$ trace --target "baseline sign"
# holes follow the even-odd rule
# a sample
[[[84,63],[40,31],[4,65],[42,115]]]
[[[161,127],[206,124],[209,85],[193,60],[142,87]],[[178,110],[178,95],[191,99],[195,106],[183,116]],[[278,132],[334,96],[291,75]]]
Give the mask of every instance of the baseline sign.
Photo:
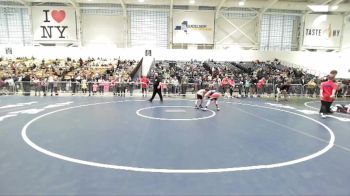
[[[189,11],[183,11],[181,12],[174,12],[173,17],[173,43],[178,44],[185,44],[183,43],[192,44],[213,44],[214,40],[214,27],[215,29],[214,20],[215,16],[214,12],[205,11],[195,11],[197,12]]]
[[[307,14],[305,20],[304,36],[303,47],[308,48],[339,48],[340,46],[342,30],[343,21],[343,17],[339,15],[327,15]]]
[[[34,41],[43,41],[52,43],[72,41],[76,41],[77,39],[76,31],[77,33],[75,9],[72,7],[55,7],[33,6],[32,9],[32,25],[34,38]]]

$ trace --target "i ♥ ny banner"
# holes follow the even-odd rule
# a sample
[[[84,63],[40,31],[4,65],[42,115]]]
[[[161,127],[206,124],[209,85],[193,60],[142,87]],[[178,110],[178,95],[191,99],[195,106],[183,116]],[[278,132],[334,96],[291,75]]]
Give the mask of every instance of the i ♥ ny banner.
[[[77,32],[76,27],[76,20],[75,9],[72,7],[52,7],[36,6],[32,6],[32,25],[34,38],[34,41],[45,41],[45,43],[55,43],[65,41],[63,42],[72,41],[76,41],[77,37],[76,32]]]

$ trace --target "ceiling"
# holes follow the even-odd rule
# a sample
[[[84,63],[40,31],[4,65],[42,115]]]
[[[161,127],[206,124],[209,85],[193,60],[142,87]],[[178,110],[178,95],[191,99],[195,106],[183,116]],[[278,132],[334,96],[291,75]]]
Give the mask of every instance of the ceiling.
[[[307,5],[329,5],[331,6],[338,5],[338,9],[334,10],[334,12],[343,12],[350,13],[350,0],[193,0],[196,2],[192,5],[189,0],[144,0],[144,2],[140,3],[139,0],[14,0],[20,2],[27,5],[31,3],[40,2],[44,3],[48,2],[67,3],[73,4],[77,6],[81,3],[106,4],[141,5],[164,5],[185,6],[189,6],[194,9],[199,6],[206,6],[218,8],[229,7],[234,7],[264,9],[270,8],[275,9],[293,10],[310,11]],[[245,1],[245,6],[239,6],[239,1]]]

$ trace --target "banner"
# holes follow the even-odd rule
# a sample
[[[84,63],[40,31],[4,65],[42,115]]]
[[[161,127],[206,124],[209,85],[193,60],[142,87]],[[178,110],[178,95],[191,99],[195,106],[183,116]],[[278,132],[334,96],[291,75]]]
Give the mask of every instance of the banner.
[[[32,18],[33,38],[35,42],[39,42],[43,41],[46,43],[51,43],[75,41],[77,40],[76,20],[75,9],[72,7],[55,7],[34,6],[32,9]]]
[[[327,15],[307,14],[305,20],[304,36],[303,45],[304,48],[339,48],[340,46],[342,30],[343,20],[343,16],[339,15]]]
[[[4,54],[11,55],[12,53],[12,48],[5,48],[5,52],[7,52]]]
[[[213,44],[214,40],[214,30],[215,26],[214,23],[215,13],[210,11],[177,11],[179,12],[174,11],[173,16],[173,43],[176,44]]]

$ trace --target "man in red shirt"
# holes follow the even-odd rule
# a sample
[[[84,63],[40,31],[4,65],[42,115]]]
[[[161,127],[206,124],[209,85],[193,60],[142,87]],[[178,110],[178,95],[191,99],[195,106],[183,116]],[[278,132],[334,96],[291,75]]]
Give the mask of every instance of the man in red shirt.
[[[258,90],[258,97],[260,97],[264,92],[263,93],[263,88],[265,84],[266,80],[265,77],[262,77],[258,82],[257,86]]]
[[[229,90],[230,96],[230,98],[233,98],[233,94],[235,86],[235,81],[233,76],[231,76],[231,78],[229,80],[229,86],[230,92]]]
[[[228,76],[224,76],[226,77],[222,79],[224,80],[221,81],[221,85],[223,90],[223,95],[225,96],[227,88],[229,87],[229,80]]]
[[[334,81],[335,76],[334,74],[330,74],[328,77],[328,81],[322,83],[321,86],[320,92],[321,104],[320,114],[322,118],[326,118],[326,115],[324,114],[330,114],[331,112],[330,107],[332,104],[334,100],[337,87],[336,83]]]
[[[143,76],[140,81],[141,82],[142,94],[143,97],[147,97],[147,89],[149,85],[150,81],[149,80],[146,76]]]

